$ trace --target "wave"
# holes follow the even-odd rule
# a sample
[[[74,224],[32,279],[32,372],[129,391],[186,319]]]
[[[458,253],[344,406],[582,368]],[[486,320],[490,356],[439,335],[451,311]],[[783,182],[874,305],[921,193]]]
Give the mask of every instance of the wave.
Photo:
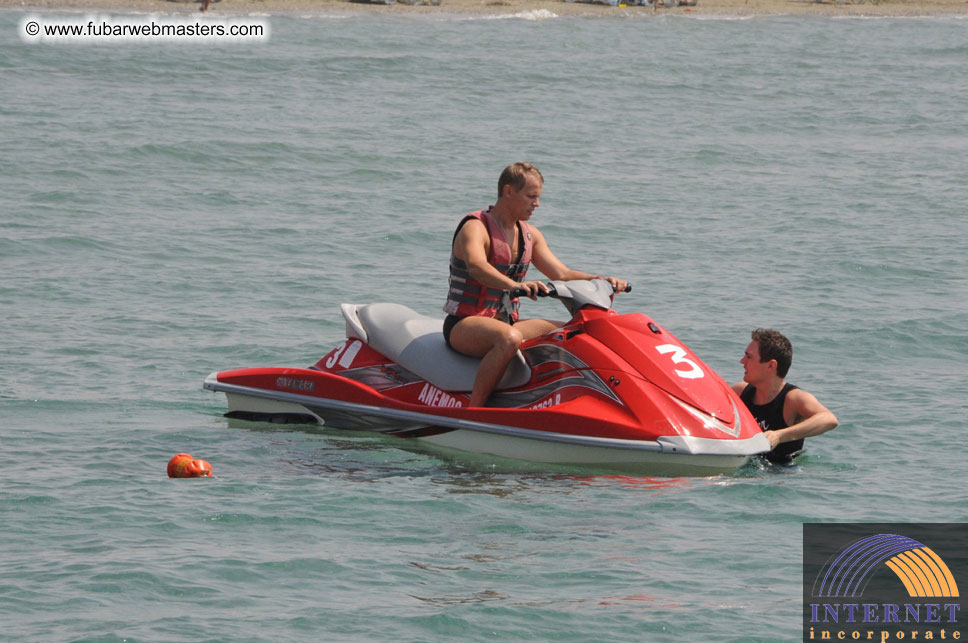
[[[511,14],[504,14],[477,16],[473,19],[493,20],[516,19],[535,21],[558,18],[558,14],[546,9],[535,9],[533,10],[523,11]]]

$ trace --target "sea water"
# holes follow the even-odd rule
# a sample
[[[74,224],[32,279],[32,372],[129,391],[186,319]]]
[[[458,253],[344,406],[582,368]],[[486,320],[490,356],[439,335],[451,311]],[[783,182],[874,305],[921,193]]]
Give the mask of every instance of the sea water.
[[[268,16],[272,38],[263,43],[29,43],[17,34],[23,11],[0,11],[0,621],[5,639],[40,641],[572,640],[577,641],[797,640],[801,635],[801,523],[819,521],[965,521],[968,517],[964,448],[968,392],[968,172],[968,23],[962,18],[861,18],[668,16],[558,17],[547,11],[487,18],[444,14],[397,17],[344,13]],[[316,428],[227,422],[224,397],[201,389],[206,374],[235,366],[309,366],[343,337],[340,302],[394,301],[440,316],[450,237],[460,215],[493,203],[498,172],[517,159],[536,163],[547,181],[533,222],[568,266],[629,279],[635,290],[615,299],[618,311],[648,311],[730,382],[742,379],[740,359],[753,327],[772,326],[791,336],[796,352],[789,379],[815,394],[840,417],[839,429],[808,441],[808,453],[787,469],[752,463],[731,476],[668,479],[495,467],[487,458],[421,451],[402,441]],[[180,451],[212,462],[214,479],[168,480],[165,463]],[[527,315],[560,317],[558,303],[524,303]]]

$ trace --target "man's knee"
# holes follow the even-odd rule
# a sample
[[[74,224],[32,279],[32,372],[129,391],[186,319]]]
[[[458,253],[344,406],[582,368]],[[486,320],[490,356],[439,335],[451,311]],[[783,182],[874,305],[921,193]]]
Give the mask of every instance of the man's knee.
[[[512,326],[509,326],[507,330],[502,334],[500,346],[508,353],[512,354],[518,350],[523,340],[522,334]]]

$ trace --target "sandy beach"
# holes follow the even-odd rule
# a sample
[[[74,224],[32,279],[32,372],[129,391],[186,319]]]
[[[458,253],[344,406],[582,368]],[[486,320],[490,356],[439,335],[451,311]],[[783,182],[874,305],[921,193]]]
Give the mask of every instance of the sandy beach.
[[[664,7],[664,0],[660,0],[660,7],[592,4],[559,0],[441,0],[440,5],[432,5],[433,0],[421,0],[427,4],[412,5],[399,1],[392,5],[351,2],[344,0],[220,0],[209,5],[208,13],[225,15],[252,14],[273,14],[289,12],[349,12],[398,14],[440,12],[498,15],[545,11],[558,15],[621,16],[635,14],[722,14],[744,16],[787,14],[841,16],[923,16],[961,14],[968,15],[968,0],[826,0],[818,2],[811,0],[698,0],[694,6]],[[11,9],[66,11],[91,10],[114,12],[181,13],[198,12],[201,4],[193,0],[0,0],[0,7]]]

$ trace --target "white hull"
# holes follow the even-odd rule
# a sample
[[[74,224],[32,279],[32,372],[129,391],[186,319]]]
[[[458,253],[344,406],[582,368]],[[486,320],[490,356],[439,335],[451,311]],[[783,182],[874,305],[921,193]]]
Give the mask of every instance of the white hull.
[[[722,474],[732,472],[747,462],[750,455],[704,455],[673,453],[655,450],[630,450],[617,447],[597,447],[510,436],[500,436],[465,430],[459,430],[440,435],[416,438],[422,442],[463,451],[546,464],[598,467],[626,472],[665,476],[702,476]]]

